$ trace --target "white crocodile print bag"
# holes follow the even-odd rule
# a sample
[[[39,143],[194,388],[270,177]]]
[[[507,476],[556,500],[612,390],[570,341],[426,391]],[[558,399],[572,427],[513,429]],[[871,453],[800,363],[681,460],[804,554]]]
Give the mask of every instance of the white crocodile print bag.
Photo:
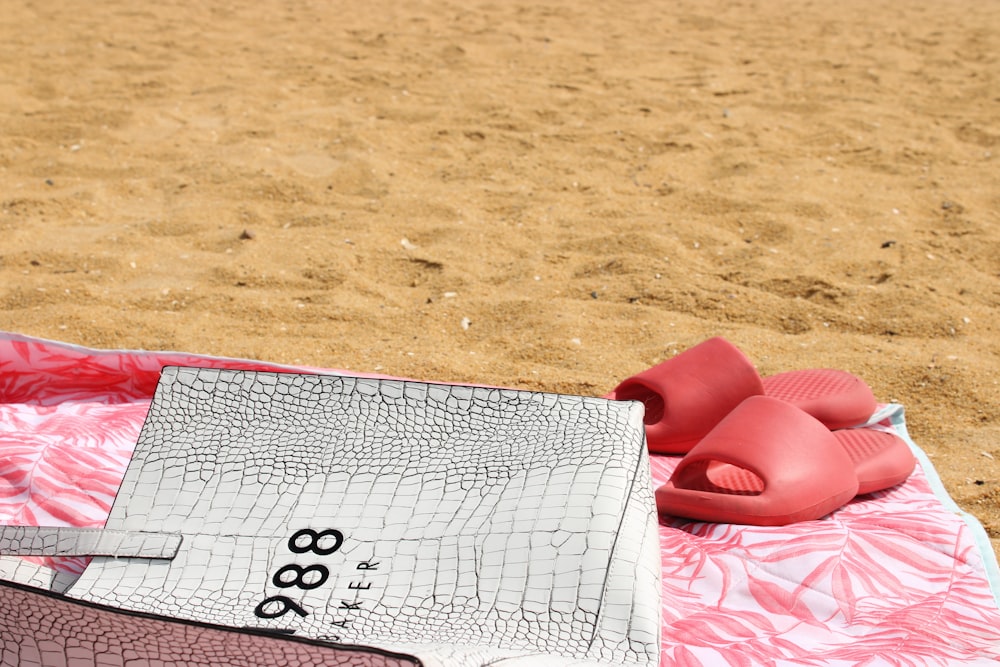
[[[77,619],[96,614],[93,627],[161,622],[160,637],[173,637],[154,659],[201,665],[194,635],[216,632],[244,648],[221,651],[226,642],[201,639],[227,655],[259,655],[274,642],[325,651],[318,662],[344,664],[419,662],[427,666],[478,667],[502,660],[511,664],[575,665],[588,663],[651,665],[658,663],[660,604],[658,535],[639,403],[521,391],[338,376],[166,367],[104,531],[9,528],[0,532],[0,550],[7,553],[97,554],[65,598],[10,584],[0,589],[23,613],[8,608],[0,622],[32,633],[28,611],[70,605]],[[60,630],[49,628],[53,645],[58,655]]]

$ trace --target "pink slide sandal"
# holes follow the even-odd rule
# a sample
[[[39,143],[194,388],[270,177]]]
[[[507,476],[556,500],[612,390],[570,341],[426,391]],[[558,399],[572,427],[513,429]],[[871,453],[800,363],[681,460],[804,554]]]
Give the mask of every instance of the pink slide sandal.
[[[687,452],[730,412],[751,396],[766,395],[791,404],[819,420],[830,430],[863,424],[876,410],[876,401],[870,388],[859,378],[845,371],[824,369],[790,371],[762,379],[749,359],[737,348],[723,338],[716,337],[705,341],[658,365],[621,382],[607,397],[619,400],[636,400],[644,403],[647,444],[651,452],[667,454],[682,454]]]
[[[838,508],[860,493],[869,493],[891,487],[904,481],[914,469],[915,459],[904,441],[891,433],[866,428],[831,431],[819,421],[791,404],[766,396],[755,396],[744,401],[726,417],[685,456],[668,482],[656,491],[657,509],[662,513],[703,521],[771,526],[821,518]]]

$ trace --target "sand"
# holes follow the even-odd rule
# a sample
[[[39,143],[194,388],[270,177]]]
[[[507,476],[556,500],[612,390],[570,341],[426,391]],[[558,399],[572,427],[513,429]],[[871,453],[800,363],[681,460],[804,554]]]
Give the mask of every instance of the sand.
[[[763,374],[814,366],[846,369],[866,378],[881,401],[904,404],[911,434],[927,452],[956,502],[980,519],[1000,550],[1000,112],[1000,4],[977,1],[697,2],[362,2],[35,2],[8,0],[0,31],[0,329],[96,347],[178,350],[414,377],[594,395],[710,336],[723,335],[745,350]]]

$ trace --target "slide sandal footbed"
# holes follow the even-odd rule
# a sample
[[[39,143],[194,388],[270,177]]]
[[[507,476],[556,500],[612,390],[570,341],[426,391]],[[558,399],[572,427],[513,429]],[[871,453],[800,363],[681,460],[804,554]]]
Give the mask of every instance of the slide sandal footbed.
[[[909,447],[903,439],[892,433],[872,428],[841,429],[832,433],[851,458],[859,484],[858,496],[890,488],[904,482],[914,470],[916,461]]]
[[[833,369],[811,369],[785,372],[762,378],[764,395],[790,403],[819,420],[831,430],[855,426],[866,422],[878,405],[870,387],[862,380],[849,372]]]
[[[709,493],[719,493],[735,495],[760,495],[765,487],[763,480],[754,472],[737,466],[716,461],[705,460],[692,463],[687,471],[686,488]]]

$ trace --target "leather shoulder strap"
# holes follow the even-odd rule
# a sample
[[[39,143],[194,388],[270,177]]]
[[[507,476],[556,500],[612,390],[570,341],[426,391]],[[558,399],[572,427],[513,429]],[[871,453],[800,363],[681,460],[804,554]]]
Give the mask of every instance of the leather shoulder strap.
[[[122,558],[173,559],[178,552],[182,539],[180,534],[70,527],[48,527],[2,526],[0,530],[0,555],[73,556],[105,556]]]

